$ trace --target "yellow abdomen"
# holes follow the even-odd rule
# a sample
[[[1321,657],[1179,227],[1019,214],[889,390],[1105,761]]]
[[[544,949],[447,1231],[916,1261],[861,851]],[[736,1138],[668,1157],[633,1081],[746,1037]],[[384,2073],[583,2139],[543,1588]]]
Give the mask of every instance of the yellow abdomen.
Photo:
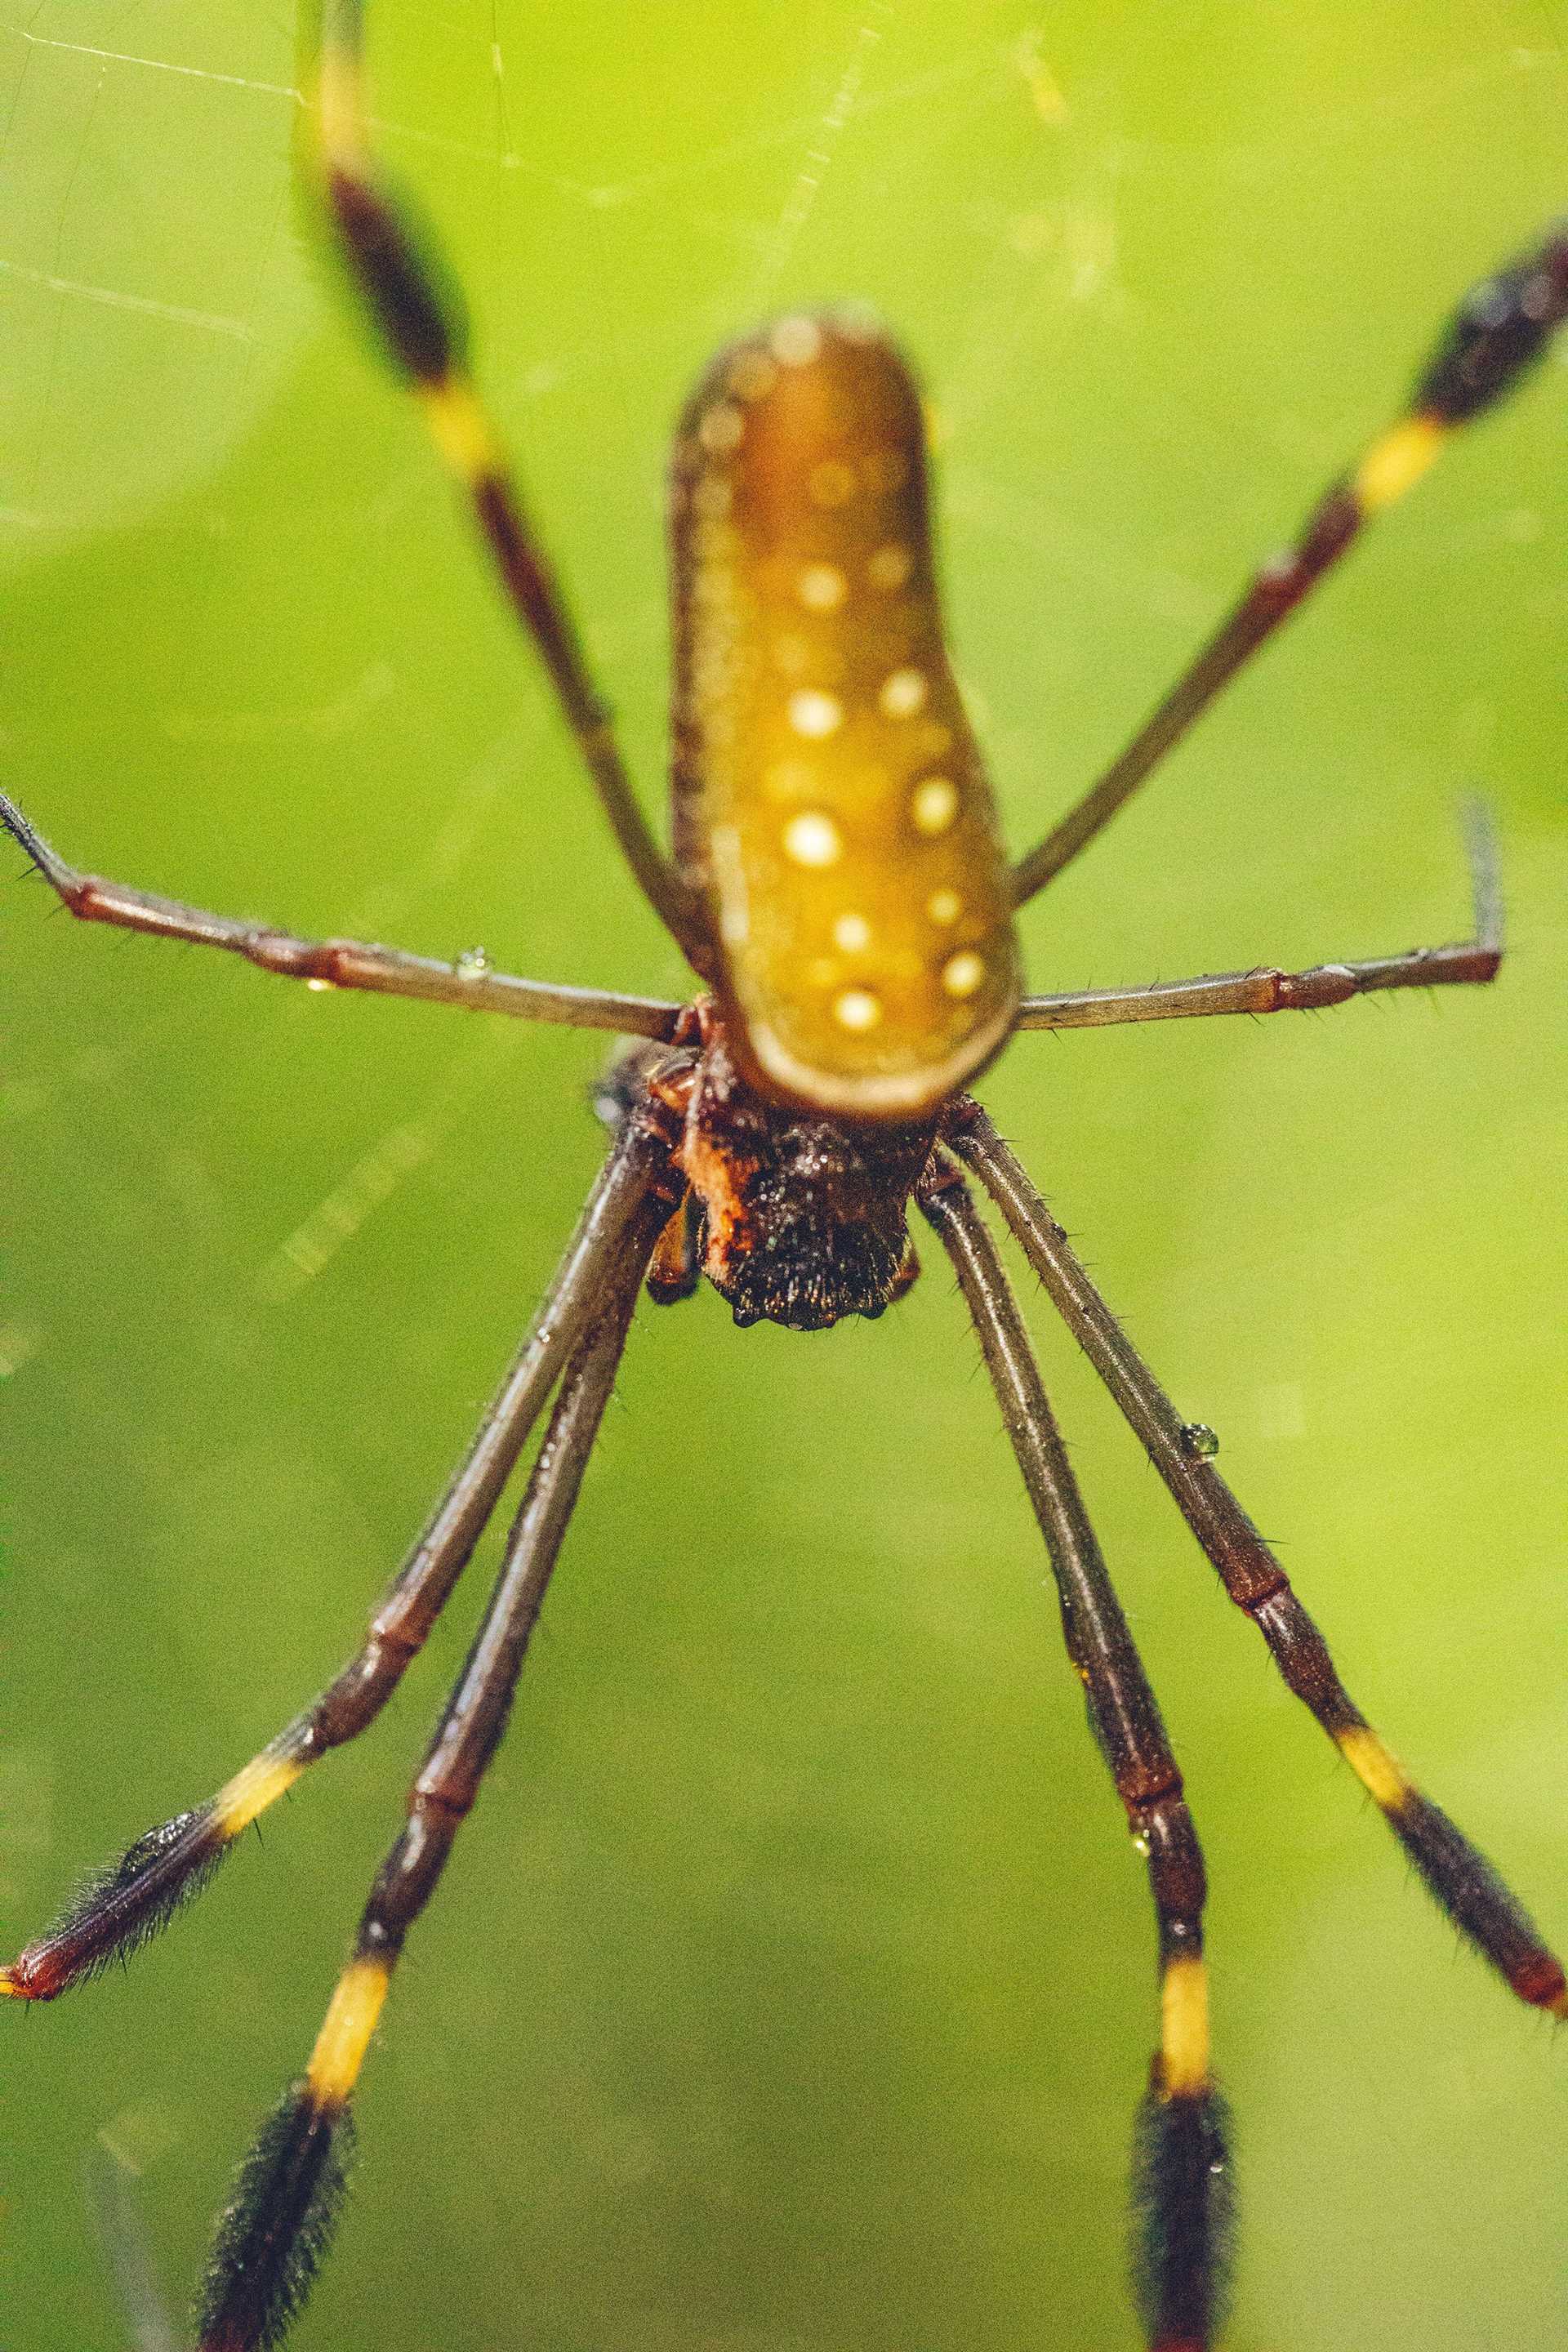
[[[945,656],[927,516],[921,407],[906,365],[879,332],[849,318],[792,315],[720,355],[681,419],[674,466],[676,841],[681,866],[710,905],[720,960],[716,983],[750,1076],[778,1098],[849,1118],[918,1119],[974,1076],[1008,1034],[1020,988],[1007,876],[990,788]]]

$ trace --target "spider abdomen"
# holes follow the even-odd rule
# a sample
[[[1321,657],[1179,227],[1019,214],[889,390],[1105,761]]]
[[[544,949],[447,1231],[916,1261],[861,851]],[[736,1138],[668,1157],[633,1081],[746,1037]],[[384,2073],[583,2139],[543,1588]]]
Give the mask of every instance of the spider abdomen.
[[[716,940],[718,990],[747,1076],[775,1099],[853,1118],[919,1121],[971,1078],[1008,1034],[1019,994],[1010,885],[990,789],[945,652],[927,510],[921,407],[908,367],[882,334],[853,316],[787,316],[721,355],[689,404],[677,437],[672,495],[676,657],[675,786],[677,848],[687,881],[708,901]]]

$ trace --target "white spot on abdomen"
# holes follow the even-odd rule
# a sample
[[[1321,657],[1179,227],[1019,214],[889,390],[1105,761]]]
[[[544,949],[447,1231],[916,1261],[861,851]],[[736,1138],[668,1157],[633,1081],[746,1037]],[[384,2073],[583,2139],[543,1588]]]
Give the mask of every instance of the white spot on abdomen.
[[[927,698],[928,682],[922,671],[908,667],[893,672],[885,680],[879,696],[879,708],[889,718],[910,717],[921,709]]]
[[[956,785],[946,776],[932,776],[921,780],[911,791],[910,805],[911,819],[917,830],[929,836],[940,835],[952,825],[958,811],[959,796]]]
[[[803,811],[788,820],[783,835],[786,854],[795,864],[819,869],[835,864],[842,855],[843,840],[837,825],[830,816],[819,811]]]
[[[882,1008],[879,999],[868,989],[850,988],[840,992],[833,1005],[834,1017],[842,1027],[853,1033],[863,1034],[875,1027],[881,1019]]]
[[[816,320],[805,315],[795,315],[781,320],[773,326],[770,338],[770,347],[776,360],[788,366],[810,365],[820,354],[822,346],[821,331]]]
[[[819,740],[833,734],[843,722],[843,705],[836,696],[816,688],[802,688],[790,695],[787,706],[788,722],[796,733],[809,739]]]
[[[844,603],[847,591],[847,584],[843,572],[835,564],[815,563],[804,568],[798,577],[797,591],[801,604],[811,611],[824,613],[836,610]]]

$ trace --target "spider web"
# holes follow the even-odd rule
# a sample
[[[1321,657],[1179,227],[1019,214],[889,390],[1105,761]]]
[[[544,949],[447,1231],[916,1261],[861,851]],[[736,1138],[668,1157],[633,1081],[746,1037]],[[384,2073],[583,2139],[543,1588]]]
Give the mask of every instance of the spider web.
[[[807,7],[780,46],[773,11],[757,11],[721,65],[704,43],[701,13],[668,11],[642,47],[620,10],[586,11],[571,35],[533,9],[476,4],[421,26],[420,11],[387,6],[375,26],[382,147],[437,212],[473,286],[487,386],[541,495],[570,467],[566,515],[550,527],[647,777],[658,779],[662,723],[658,498],[664,423],[700,356],[724,334],[788,298],[872,293],[927,366],[967,680],[1007,795],[1031,827],[1114,737],[1083,724],[1094,699],[1124,722],[1131,698],[1106,692],[1097,631],[1053,646],[1045,694],[1005,694],[1005,676],[1029,677],[1040,611],[1089,612],[1182,651],[1215,611],[1216,582],[1191,520],[1148,522],[1126,496],[1123,438],[1082,430],[1085,366],[1149,389],[1153,482],[1176,436],[1247,553],[1279,527],[1281,455],[1310,478],[1342,455],[1350,401],[1235,398],[1234,376],[1194,341],[1173,352],[1122,263],[1129,237],[1148,289],[1151,203],[1179,199],[1186,224],[1247,207],[1261,248],[1282,205],[1270,183],[1352,173],[1370,147],[1404,153],[1461,120],[1480,150],[1491,120],[1542,119],[1562,93],[1560,28],[1547,9],[1501,11],[1476,35],[1427,41],[1383,78],[1307,37],[1258,41],[1223,106],[1158,111],[1142,47],[1019,8]],[[177,646],[136,716],[197,771],[343,746],[377,767],[429,635],[315,662],[315,689],[281,658],[270,691],[245,614],[255,583],[222,552],[238,532],[268,530],[275,593],[339,555],[346,530],[434,515],[443,492],[408,435],[347,500],[300,493],[301,466],[269,497],[245,459],[294,430],[314,462],[331,420],[319,397],[331,287],[293,194],[290,148],[301,113],[296,24],[286,7],[41,4],[0,27],[6,126],[0,274],[5,304],[0,545],[14,574],[58,563],[62,547],[134,530],[184,542],[170,564],[214,635],[238,632],[246,670],[195,693]],[[332,927],[385,933],[484,863],[486,824],[542,730],[495,732],[460,778],[447,780],[426,843],[331,908]],[[1175,264],[1216,341],[1239,300],[1273,366],[1245,219],[1229,222],[1226,287]],[[1077,421],[1073,476],[1041,478],[1033,446],[1052,406]],[[1541,536],[1541,514],[1520,503],[1479,525],[1480,544]],[[591,475],[559,446],[567,425],[608,411]],[[1264,139],[1247,84],[1275,70],[1295,78]],[[975,554],[1010,576],[996,614],[970,588]],[[1433,564],[1474,551],[1477,530],[1428,539]],[[363,568],[348,584],[362,607],[380,584]],[[1348,193],[1320,207],[1342,232]],[[383,412],[345,370],[361,413]],[[618,528],[582,533],[607,506]]]
[[[374,102],[389,158],[452,249],[471,301],[480,373],[657,806],[664,736],[662,471],[668,419],[713,345],[763,313],[803,300],[868,298],[905,338],[929,384],[946,574],[965,683],[1021,849],[1112,749],[1238,583],[1401,391],[1411,362],[1457,288],[1562,205],[1565,14],[1560,6],[1367,12],[805,0],[721,11],[390,0],[374,14]],[[399,398],[346,330],[297,206],[290,143],[301,121],[293,11],[264,0],[42,0],[0,23],[0,559],[8,638],[0,734],[7,782],[68,854],[106,873],[309,929],[497,961],[567,980],[679,993],[668,945],[613,872],[603,829]],[[1549,1496],[1521,1505],[1529,1464],[1552,1457],[1551,1378],[1567,1318],[1515,1213],[1553,1159],[1562,1047],[1529,1010],[1565,948],[1561,893],[1562,377],[1482,439],[1305,622],[1180,770],[1029,919],[1029,961],[1044,987],[1111,982],[1447,936],[1464,906],[1447,810],[1478,774],[1502,800],[1521,992],[1429,1029],[1417,1005],[1276,1034],[1023,1043],[987,1082],[1031,1159],[1228,1446],[1266,1524],[1313,1532],[1313,1565],[1421,1560],[1433,1622],[1457,1627],[1452,1654],[1419,1659],[1465,1755],[1491,1754],[1477,1559],[1508,1548],[1518,1622],[1560,1610]],[[580,1098],[598,1049],[501,1024],[345,1004],[145,943],[71,932],[26,886],[3,888],[10,1245],[21,1276],[0,1310],[0,1377],[10,1376],[37,1475],[16,1480],[18,1558],[58,1528],[65,1465],[75,1544],[46,1581],[77,1596],[81,1686],[119,1692],[120,1644],[146,1685],[221,1715],[242,1643],[248,1677],[287,1705],[372,1588],[543,1279],[597,1149]],[[783,1528],[780,1583],[805,1557],[864,1576],[870,1558],[987,1722],[1058,1696],[1020,1613],[1016,1695],[931,1558],[1014,1557],[1010,1498],[983,1507],[942,1471],[969,1368],[954,1353],[940,1277],[833,1377],[899,1395],[897,1428],[832,1493],[819,1465],[825,1360],[802,1345],[716,1395],[697,1343],[669,1381],[682,1409],[638,1396],[647,1458],[738,1462],[734,1508]],[[1071,2064],[1016,2120],[1016,2150],[965,2109],[938,2000],[916,2116],[951,2103],[973,2199],[1006,2238],[1016,2158],[1049,2175],[1085,2352],[1127,2341],[1117,2296],[1121,2107],[1063,2159],[1057,2131],[1086,2104]],[[1547,2352],[1556,2244],[1518,2158],[1527,2089],[1480,1995],[1459,2067],[1335,2019],[1410,2147],[1452,2137],[1443,2096],[1462,2111],[1518,2250],[1510,2344]],[[1300,2246],[1346,2248],[1341,2274],[1310,2283],[1324,2340],[1483,2341],[1496,2316],[1460,2262],[1478,2241],[1414,2226],[1405,2253],[1374,2244],[1328,2136]],[[26,1728],[1,1760],[0,1881],[40,1885],[37,1857],[91,1851],[46,1629],[16,1601],[17,1656],[37,1659]],[[983,2249],[906,2246],[892,2318],[824,2290],[835,2348],[1023,2340]],[[1117,1559],[1174,1558],[1109,1433],[1096,1496]],[[765,2178],[763,2118],[676,2109],[745,2210]],[[606,2175],[643,2181],[677,2162],[645,2102],[593,2110]],[[1053,1815],[1078,1908],[1121,1902],[1091,1757],[1080,1848]],[[843,1643],[843,1773],[898,1636],[831,1620]],[[1242,1964],[1273,1972],[1288,2010],[1293,1965],[1285,1898],[1232,1899]],[[1254,2169],[1297,2155],[1294,2036],[1253,2112]],[[105,1716],[151,1820],[168,1789],[134,1690]],[[1291,2244],[1263,2217],[1259,2335],[1292,2341]],[[1343,1904],[1317,1914],[1299,1966],[1315,2014],[1330,1997]],[[733,2279],[725,2352],[783,2352],[829,2341],[745,2315]],[[1177,1620],[1215,1621],[1175,1569],[1138,1626],[1175,1655]],[[1209,1664],[1173,1667],[1177,1716],[1224,1750]],[[689,2351],[694,2334],[653,2309],[582,2344]],[[1074,2062],[1138,2042],[1111,1998],[1072,2023]],[[1428,1927],[1384,1869],[1391,1950],[1427,1958]],[[1554,1735],[1548,1698],[1519,1696],[1509,1778]],[[964,1916],[986,1968],[1007,1942],[983,1888]],[[488,2247],[516,2223],[482,2183],[466,2220]],[[46,2303],[29,2343],[99,2339]],[[212,2182],[165,2177],[170,2212],[199,2216]],[[269,1860],[270,1885],[322,1906],[321,1881]],[[1519,1860],[1552,1826],[1539,1794],[1517,1815]],[[1387,1659],[1371,1604],[1346,1667]],[[911,1899],[900,1885],[858,1898],[885,1925]],[[256,1965],[232,1979],[249,2013],[274,1991]],[[1489,1463],[1464,1459],[1471,1414],[1493,1432]],[[226,1615],[225,1587],[265,1591],[266,1609]],[[691,1567],[681,1523],[646,1538]]]

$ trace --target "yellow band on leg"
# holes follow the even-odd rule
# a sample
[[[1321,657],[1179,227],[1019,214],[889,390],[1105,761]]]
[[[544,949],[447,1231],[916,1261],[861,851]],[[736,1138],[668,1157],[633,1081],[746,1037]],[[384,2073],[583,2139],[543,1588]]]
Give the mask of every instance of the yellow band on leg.
[[[461,375],[448,375],[437,383],[416,387],[431,435],[445,463],[462,481],[471,484],[500,472],[503,459],[488,419],[469,383]]]
[[[1176,1957],[1166,1967],[1161,1985],[1163,2088],[1166,2096],[1193,2096],[1208,2087],[1210,2053],[1206,1969],[1201,1956],[1194,1954]]]
[[[368,151],[363,117],[361,58],[356,51],[340,41],[324,40],[320,55],[317,92],[320,113],[319,146],[326,163],[342,168],[361,166]]]
[[[1336,1745],[1363,1786],[1384,1812],[1397,1812],[1411,1794],[1411,1784],[1391,1752],[1371,1728],[1361,1725],[1336,1736]]]
[[[1435,461],[1452,427],[1437,417],[1418,414],[1402,418],[1369,446],[1358,465],[1351,488],[1363,515],[1373,515],[1388,507],[1417,482]]]
[[[321,2104],[342,2105],[353,2088],[387,1992],[391,1973],[384,1962],[361,1957],[350,1963],[338,1982],[307,2068],[307,2080],[313,2095]]]
[[[248,1763],[221,1789],[214,1801],[214,1822],[217,1832],[226,1839],[235,1838],[299,1780],[305,1766],[298,1759],[282,1759],[264,1753]]]

